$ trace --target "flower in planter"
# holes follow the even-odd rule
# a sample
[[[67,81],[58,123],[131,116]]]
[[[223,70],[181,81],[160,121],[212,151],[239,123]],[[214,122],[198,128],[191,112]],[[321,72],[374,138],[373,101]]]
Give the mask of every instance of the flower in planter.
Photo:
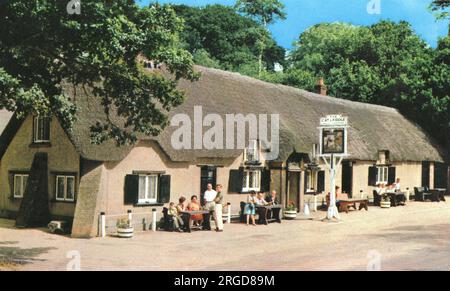
[[[131,221],[127,218],[122,218],[117,221],[116,226],[117,228],[124,229],[131,228]]]
[[[292,201],[289,201],[287,207],[284,209],[287,211],[296,211],[297,209],[294,201],[290,200]]]

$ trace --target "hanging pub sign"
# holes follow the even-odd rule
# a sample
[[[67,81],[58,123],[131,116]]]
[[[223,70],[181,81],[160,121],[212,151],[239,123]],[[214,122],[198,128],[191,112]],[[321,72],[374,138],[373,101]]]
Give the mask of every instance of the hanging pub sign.
[[[328,156],[332,155],[339,156],[347,156],[347,138],[348,118],[341,115],[329,115],[320,119],[320,156]]]

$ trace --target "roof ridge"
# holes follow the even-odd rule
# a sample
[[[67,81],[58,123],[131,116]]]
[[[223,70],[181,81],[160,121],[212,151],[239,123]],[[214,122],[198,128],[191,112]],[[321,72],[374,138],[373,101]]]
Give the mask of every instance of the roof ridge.
[[[220,75],[227,75],[231,77],[236,77],[240,80],[271,87],[275,89],[287,90],[295,92],[297,94],[299,94],[308,99],[316,101],[318,99],[322,101],[341,104],[345,105],[350,104],[364,108],[377,109],[387,112],[394,113],[399,113],[398,109],[391,107],[382,105],[360,102],[327,95],[323,95],[312,92],[302,89],[291,86],[280,84],[272,83],[241,74],[241,73],[212,68],[211,68],[198,65],[194,66],[202,71],[206,71],[210,73],[214,73]]]

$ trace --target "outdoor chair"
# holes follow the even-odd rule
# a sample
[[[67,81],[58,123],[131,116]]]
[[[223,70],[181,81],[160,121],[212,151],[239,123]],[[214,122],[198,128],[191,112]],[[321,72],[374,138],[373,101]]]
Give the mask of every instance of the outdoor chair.
[[[427,200],[435,201],[435,202],[439,201],[439,193],[434,193],[427,191],[427,189],[423,187],[414,187],[415,199],[415,201],[425,202]]]
[[[245,213],[245,207],[246,203],[245,202],[241,202],[240,205],[240,221],[241,223],[245,223],[246,221],[246,217],[244,213]]]
[[[381,201],[382,199],[381,194],[380,196],[376,190],[373,190],[374,204],[374,206],[381,206]]]
[[[174,225],[174,220],[172,216],[168,214],[168,208],[164,207],[163,210],[163,224],[162,228],[166,231],[168,231],[173,232],[174,230],[173,223]]]

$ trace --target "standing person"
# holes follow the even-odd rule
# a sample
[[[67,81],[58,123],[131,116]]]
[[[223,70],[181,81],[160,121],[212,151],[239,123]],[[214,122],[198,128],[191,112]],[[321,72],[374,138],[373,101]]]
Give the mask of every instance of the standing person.
[[[207,186],[207,189],[204,194],[204,198],[205,206],[204,205],[205,210],[209,211],[215,219],[215,214],[214,216],[215,210],[215,203],[214,201],[217,195],[217,193],[214,189],[213,191],[213,187],[211,183],[210,182]],[[206,227],[209,231],[210,229],[210,221],[206,221],[204,223],[206,222]],[[216,225],[217,227],[217,223],[216,221]]]
[[[250,195],[247,198],[247,202],[244,209],[244,213],[246,216],[247,226],[249,226],[250,217],[252,219],[252,223],[255,227],[256,225],[255,219],[256,209],[256,192],[254,191],[252,191]]]
[[[214,200],[215,204],[214,221],[215,219],[216,227],[216,231],[219,232],[223,232],[224,227],[223,222],[223,195],[222,191],[223,187],[220,183],[216,186],[216,190],[217,194]]]
[[[394,186],[395,192],[401,192],[401,187],[400,178],[397,178],[395,184],[394,182]]]

